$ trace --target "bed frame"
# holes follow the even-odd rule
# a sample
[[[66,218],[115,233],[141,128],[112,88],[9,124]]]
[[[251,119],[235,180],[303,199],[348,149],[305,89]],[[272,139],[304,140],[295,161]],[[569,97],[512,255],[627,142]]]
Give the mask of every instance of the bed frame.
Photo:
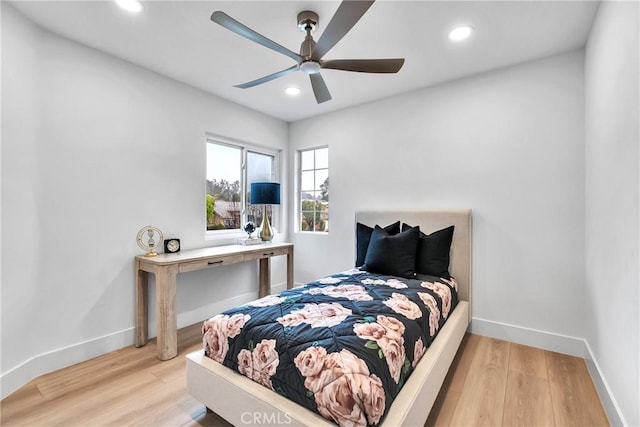
[[[471,240],[472,232],[471,209],[448,209],[444,210],[404,211],[366,211],[356,212],[355,221],[373,226],[377,224],[384,226],[399,220],[413,226],[420,225],[420,230],[427,233],[455,224],[455,231],[452,245],[450,271],[458,283],[459,303],[436,337],[397,397],[380,425],[385,426],[409,425],[414,426],[424,425],[471,319]],[[336,426],[319,415],[306,409],[236,372],[204,356],[203,350],[187,354],[187,387],[190,394],[220,416],[236,426],[248,424],[306,426]]]

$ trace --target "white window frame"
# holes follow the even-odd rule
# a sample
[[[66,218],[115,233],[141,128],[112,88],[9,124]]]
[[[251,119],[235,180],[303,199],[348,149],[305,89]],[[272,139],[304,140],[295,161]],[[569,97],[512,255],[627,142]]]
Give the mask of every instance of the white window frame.
[[[246,197],[248,191],[247,172],[247,157],[250,152],[269,156],[273,157],[271,182],[280,182],[281,170],[280,164],[281,150],[265,147],[255,144],[251,144],[244,141],[224,136],[208,133],[206,133],[205,144],[213,143],[234,148],[241,150],[241,214],[241,224],[247,223],[248,205],[248,201]],[[246,233],[241,229],[206,230],[206,219],[205,221],[205,240],[232,239],[246,236]],[[275,229],[276,233],[280,233],[281,217],[281,207],[272,209],[272,215],[271,226]],[[207,159],[205,154],[205,180],[206,182]],[[259,227],[260,223],[255,225]]]
[[[328,235],[330,231],[316,231],[302,230],[301,224],[302,222],[302,196],[301,198],[302,190],[302,153],[309,151],[322,149],[326,148],[329,149],[329,145],[322,145],[318,146],[301,148],[296,150],[296,167],[297,171],[296,176],[297,181],[296,190],[296,225],[295,229],[297,233],[311,234],[320,236],[324,235]],[[330,169],[329,164],[326,168],[328,172]],[[314,171],[315,169],[315,160],[314,162]],[[330,177],[330,171],[328,176]]]

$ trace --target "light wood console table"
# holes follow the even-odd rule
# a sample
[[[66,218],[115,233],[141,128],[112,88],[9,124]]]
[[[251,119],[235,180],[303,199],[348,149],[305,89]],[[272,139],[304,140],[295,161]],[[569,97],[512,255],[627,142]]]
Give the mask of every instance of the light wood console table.
[[[135,347],[145,346],[148,340],[148,273],[154,273],[156,281],[157,352],[158,360],[169,360],[177,355],[176,277],[178,273],[187,272],[247,261],[259,260],[259,297],[270,294],[270,257],[281,255],[287,255],[287,289],[293,288],[293,265],[294,249],[292,243],[269,243],[254,246],[233,245],[213,247],[184,251],[172,254],[160,254],[154,257],[135,256]]]

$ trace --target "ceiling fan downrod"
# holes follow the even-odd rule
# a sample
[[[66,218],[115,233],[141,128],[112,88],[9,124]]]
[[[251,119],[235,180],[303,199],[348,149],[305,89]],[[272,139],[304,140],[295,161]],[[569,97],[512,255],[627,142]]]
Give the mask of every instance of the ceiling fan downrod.
[[[318,15],[312,11],[304,11],[299,13],[297,17],[299,30],[306,33],[305,38],[300,47],[300,56],[304,58],[304,60],[301,65],[306,64],[310,59],[316,44],[311,33],[316,31],[319,20]],[[306,70],[305,73],[310,74]],[[319,65],[317,72],[319,72]]]

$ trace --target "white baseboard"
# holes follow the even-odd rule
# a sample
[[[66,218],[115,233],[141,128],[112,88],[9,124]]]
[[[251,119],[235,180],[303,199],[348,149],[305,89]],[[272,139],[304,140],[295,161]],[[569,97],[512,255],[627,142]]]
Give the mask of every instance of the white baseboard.
[[[93,339],[71,345],[34,356],[0,375],[0,394],[2,399],[37,377],[90,359],[132,345],[134,341],[134,327],[126,329]],[[191,311],[178,313],[178,328],[201,322],[215,314],[258,298],[257,289],[255,292],[247,293],[228,299],[203,306]],[[286,289],[286,282],[272,285],[272,293],[277,293]],[[156,322],[149,322],[149,337],[156,337]]]
[[[587,341],[585,341],[585,348],[584,359],[604,408],[610,422],[611,426],[628,426],[612,393],[604,377]]]
[[[584,357],[585,349],[584,339],[528,328],[484,319],[473,317],[470,332],[481,335],[529,346],[579,357]]]
[[[513,325],[473,317],[469,331],[473,333],[546,350],[579,357],[584,359],[609,421],[612,426],[623,426],[627,425],[595,358],[588,344],[584,339]]]

